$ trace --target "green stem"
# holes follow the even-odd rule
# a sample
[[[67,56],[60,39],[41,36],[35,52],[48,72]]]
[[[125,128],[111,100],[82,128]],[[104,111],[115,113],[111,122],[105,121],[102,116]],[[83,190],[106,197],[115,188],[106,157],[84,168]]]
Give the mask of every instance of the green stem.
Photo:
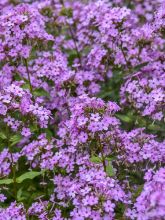
[[[12,149],[10,145],[9,138],[10,140],[8,128],[6,124],[6,128],[7,142],[7,146],[8,144],[9,151],[11,158],[11,167],[12,173],[13,185],[14,187],[13,188],[15,200],[17,197],[17,189],[16,174],[16,165],[14,163],[13,154],[12,153]]]
[[[130,64],[128,60],[127,61],[127,57],[123,48],[122,43],[120,47],[121,50],[126,63],[129,70],[131,70]]]
[[[103,148],[99,137],[99,147],[102,159],[102,163],[104,168],[105,173],[106,171],[106,164],[104,155]]]
[[[68,26],[70,34],[75,46],[75,48],[79,62],[82,67],[82,65],[81,56],[78,49],[77,43],[72,30],[71,26],[67,21],[66,19],[66,23]],[[60,0],[60,2],[65,9],[65,5],[63,0]]]
[[[11,154],[12,162],[12,172],[13,178],[14,192],[14,196],[16,200],[17,198],[17,188],[16,175],[16,165],[14,163],[12,153],[9,154]]]
[[[80,55],[77,45],[76,40],[72,31],[70,24],[67,22],[67,24],[69,28],[70,34],[74,43],[76,52],[77,54],[77,56],[79,60],[80,65],[82,66],[81,56]]]
[[[30,87],[30,91],[33,97],[33,89],[31,81],[30,72],[28,66],[28,64],[27,59],[24,59],[25,63],[25,65],[28,77],[29,85]]]

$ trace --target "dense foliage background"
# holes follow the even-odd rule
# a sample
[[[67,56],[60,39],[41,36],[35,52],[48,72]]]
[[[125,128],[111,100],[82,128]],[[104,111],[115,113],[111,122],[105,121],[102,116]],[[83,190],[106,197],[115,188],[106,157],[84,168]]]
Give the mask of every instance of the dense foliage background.
[[[165,13],[165,0],[159,0],[85,0],[0,0],[0,7],[0,220],[33,220],[37,219],[46,220],[112,220],[116,219],[161,220],[165,219],[165,117]]]

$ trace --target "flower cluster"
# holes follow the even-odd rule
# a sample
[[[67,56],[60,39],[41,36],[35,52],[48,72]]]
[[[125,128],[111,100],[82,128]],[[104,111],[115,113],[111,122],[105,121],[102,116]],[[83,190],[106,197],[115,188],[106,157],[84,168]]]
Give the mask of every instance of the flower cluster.
[[[136,202],[134,206],[134,217],[136,216],[137,219],[147,219],[145,220],[154,219],[160,219],[164,218],[165,214],[165,209],[164,205],[165,197],[165,191],[164,187],[165,177],[165,170],[164,168],[160,168],[153,176],[153,172],[152,175],[150,170],[150,175],[148,175],[149,173],[146,174],[146,178],[147,180],[144,186],[144,189],[140,195],[136,200]],[[128,216],[130,216],[130,212],[127,212]],[[136,218],[132,218],[130,219],[134,219]]]
[[[0,220],[28,219],[51,220],[112,220],[116,219],[147,220],[155,220],[164,219],[165,213],[165,128],[164,124],[165,114],[165,57],[164,53],[165,45],[165,4],[164,0],[136,0],[132,1],[122,0],[93,0],[89,1],[57,0],[11,0],[1,0],[0,5],[0,170]]]
[[[153,20],[154,18],[154,13],[163,1],[161,0],[149,1],[151,0],[140,0],[142,1],[136,0],[132,1],[120,0],[114,0],[113,3],[114,5],[123,6],[124,3],[127,7],[133,8],[131,9],[134,11],[134,15],[138,22],[142,22],[143,23],[147,21],[149,22]]]
[[[31,168],[34,168],[38,166],[42,168],[40,169],[48,169],[53,170],[54,167],[58,160],[59,157],[60,159],[60,156],[58,152],[55,154],[53,152],[53,141],[49,142],[47,139],[45,134],[40,134],[42,135],[38,136],[38,139],[33,141],[27,145],[23,146],[23,148],[21,152],[21,156],[23,156],[27,157],[27,160],[28,162],[31,166]]]
[[[145,129],[136,129],[129,132],[127,133],[125,132],[120,135],[121,140],[122,140],[120,144],[121,146],[121,154],[119,157],[120,159],[124,159],[128,161],[132,164],[135,163],[139,162],[150,161],[150,163],[156,164],[156,162],[164,162],[165,160],[165,153],[164,155],[165,149],[165,142],[160,142],[156,141],[154,136],[152,135],[145,134],[143,130]],[[123,155],[123,150],[125,151]]]
[[[14,154],[9,152],[9,151],[6,147],[0,154],[0,177],[8,176],[9,175],[11,171],[10,167],[12,163],[16,163],[18,160],[20,156],[19,153],[14,153]]]
[[[25,133],[24,130],[24,126],[31,125],[31,121],[33,121],[36,117],[36,119],[41,127],[45,127],[47,126],[50,115],[51,112],[45,108],[38,102],[34,103],[32,100],[32,95],[28,92],[30,91],[22,89],[19,85],[15,85],[14,83],[9,86],[5,88],[4,89],[0,94],[0,102],[1,106],[0,115],[1,115],[5,116],[4,121],[9,126],[14,130],[18,130],[21,127],[23,127],[23,133]],[[18,112],[20,113],[20,117],[22,116],[29,115],[29,119],[28,117],[25,124],[25,121],[24,123],[12,117],[11,116],[13,112]]]
[[[79,171],[76,176],[63,177],[59,175],[54,178],[55,190],[57,198],[60,202],[61,206],[67,207],[69,205],[68,202],[73,204],[74,208],[71,213],[72,219],[87,219],[85,218],[94,219],[102,219],[106,218],[109,219],[113,219],[115,215],[114,212],[117,203],[126,202],[126,196],[122,189],[118,184],[116,180],[106,176],[105,172],[98,165],[93,167],[90,163],[79,168]]]
[[[0,20],[1,20],[0,26],[1,44],[1,51],[0,57],[2,61],[4,59],[9,60],[13,58],[20,57],[25,58],[25,59],[29,57],[31,50],[31,42],[37,39],[45,41],[53,40],[53,37],[46,32],[44,28],[45,25],[44,20],[40,13],[36,9],[31,6],[27,4],[23,5],[17,5],[19,6],[13,8],[2,15]]]
[[[84,144],[87,148],[86,143],[91,141],[99,136],[100,139],[104,139],[102,136],[106,135],[106,132],[110,132],[110,130],[114,130],[120,124],[119,120],[115,117],[114,116],[115,112],[119,111],[119,107],[116,103],[112,102],[105,103],[102,99],[93,97],[91,98],[85,95],[81,95],[78,99],[74,100],[70,103],[70,108],[72,113],[71,118],[71,119],[62,123],[62,128],[60,128],[59,133],[58,131],[60,137],[65,138],[66,135],[68,139],[67,131],[69,134],[69,144],[75,145],[75,146],[79,144]],[[78,137],[78,139],[75,138]]]
[[[154,63],[153,64],[153,65],[145,68],[144,72],[139,73],[139,75],[135,76],[135,78],[128,79],[121,89],[121,103],[127,105],[127,104],[131,104],[134,108],[138,110],[138,112],[144,116],[146,116],[150,117],[154,120],[158,120],[159,121],[163,119],[164,119],[164,104],[165,100],[164,69],[164,64],[159,61]]]
[[[15,219],[26,220],[26,213],[24,208],[21,204],[17,206],[15,202],[13,202],[9,207],[5,209],[6,208],[2,209],[4,208],[0,208],[0,220],[7,219]]]

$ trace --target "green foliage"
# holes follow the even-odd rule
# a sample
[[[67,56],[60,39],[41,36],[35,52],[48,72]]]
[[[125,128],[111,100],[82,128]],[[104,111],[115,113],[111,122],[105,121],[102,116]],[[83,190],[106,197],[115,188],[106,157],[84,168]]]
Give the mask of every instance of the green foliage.
[[[34,90],[33,93],[34,96],[39,97],[41,96],[48,97],[50,96],[49,93],[42,88],[38,88]]]
[[[108,161],[108,164],[106,166],[106,172],[108,176],[111,176],[109,177],[115,176],[115,173],[114,168],[111,161]]]
[[[143,189],[144,185],[142,184],[143,185],[139,185],[137,189],[133,195],[133,199],[136,200],[136,199],[141,193]]]
[[[30,90],[30,86],[28,82],[26,83],[25,83],[21,86],[23,89],[27,89]]]
[[[20,134],[16,134],[14,135],[10,138],[10,142],[11,142],[10,146],[14,146],[15,145],[21,141],[22,137]]]
[[[101,163],[102,161],[102,159],[101,158],[96,156],[92,156],[90,160],[92,161],[90,162],[97,163]]]
[[[4,140],[8,138],[7,137],[4,132],[1,131],[0,134],[0,139]]]
[[[69,8],[63,7],[60,12],[60,15],[65,16],[70,18],[74,15],[73,14],[72,8]]]
[[[41,172],[35,171],[31,171],[27,172],[16,178],[16,183],[21,183],[26,180],[29,179],[31,180],[38,176],[42,175],[43,173],[44,175],[44,171],[39,171]],[[0,181],[0,185],[8,185],[15,182],[14,181],[13,179],[1,179]]]
[[[0,181],[0,185],[8,185],[12,183],[13,183],[13,179],[1,179]]]
[[[135,71],[133,72],[138,72],[139,71],[144,67],[148,65],[148,62],[145,62],[140,64],[136,66],[135,66],[133,70]]]
[[[22,183],[24,180],[31,179],[31,180],[40,175],[44,173],[44,171],[39,172],[35,171],[31,171],[27,172],[18,177],[16,180],[17,183]]]
[[[105,83],[102,84],[102,88],[100,94],[98,96],[103,99],[107,101],[108,100],[119,102],[119,93],[121,85],[123,82],[123,73],[121,69],[117,69],[113,71],[113,74],[111,78],[107,78],[105,82]]]
[[[124,122],[129,123],[133,121],[133,118],[129,117],[128,115],[116,114],[116,115],[120,120]]]

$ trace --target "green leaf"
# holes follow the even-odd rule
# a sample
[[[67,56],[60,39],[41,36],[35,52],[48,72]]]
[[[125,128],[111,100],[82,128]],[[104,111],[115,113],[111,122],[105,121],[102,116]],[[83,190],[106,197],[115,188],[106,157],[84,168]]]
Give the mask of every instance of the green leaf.
[[[0,139],[4,140],[8,138],[6,136],[3,132],[0,132]]]
[[[108,161],[112,161],[116,159],[116,156],[111,156],[104,158]]]
[[[140,196],[141,193],[143,189],[144,185],[142,184],[141,186],[140,184],[136,191],[133,195],[134,199],[135,199],[139,196]]]
[[[68,60],[70,66],[73,62],[76,57],[77,59],[77,54],[76,50],[71,50],[73,51],[68,51],[68,56],[69,54],[68,59]]]
[[[91,162],[96,163],[101,163],[102,161],[102,159],[100,157],[92,156],[90,159]]]
[[[21,202],[27,199],[25,196],[21,196],[23,197],[17,198],[18,203],[19,202]]]
[[[39,172],[35,171],[31,171],[27,172],[23,174],[17,178],[16,179],[17,184],[18,183],[22,183],[24,180],[31,179],[31,180],[40,175],[43,174],[43,171]]]
[[[22,138],[23,137],[19,134],[15,135],[10,138],[11,146],[13,146],[20,142],[20,141]]]
[[[160,131],[164,129],[162,128],[158,125],[154,124],[150,124],[148,127],[149,130],[158,131]]]
[[[26,199],[26,197],[21,195],[24,193],[23,192],[23,187],[21,187],[17,192],[17,201],[20,202]]]
[[[0,181],[0,185],[4,184],[8,185],[12,183],[13,183],[13,179],[1,179]]]
[[[147,65],[148,65],[148,62],[143,62],[145,63],[142,63],[134,67],[134,70],[137,71],[141,70],[141,68],[142,68]]]
[[[122,121],[128,123],[132,122],[132,118],[126,115],[116,114],[117,118],[118,118]]]
[[[49,97],[50,96],[49,93],[42,88],[38,88],[33,91],[34,96],[38,97],[43,96]]]
[[[113,93],[113,91],[109,91],[105,92],[103,91],[99,96],[99,97],[104,99],[105,98],[111,96]]]
[[[109,177],[110,175],[110,177],[115,175],[114,169],[111,162],[109,161],[107,166],[106,167],[106,172]]]
[[[46,136],[48,140],[52,140],[51,139],[53,136],[53,134],[51,130],[50,129],[46,129]]]
[[[17,81],[21,81],[22,79],[20,75],[18,74],[20,73],[16,73],[14,76],[14,79]]]
[[[63,7],[60,12],[60,15],[70,17],[68,18],[72,17],[73,11],[72,13],[72,8],[67,8]]]
[[[30,127],[31,132],[34,132],[38,130],[38,128],[37,123],[33,123],[35,124],[31,124]]]
[[[22,187],[18,190],[17,195],[17,201],[20,201],[21,195],[22,197],[23,188]]]
[[[27,89],[30,90],[30,86],[29,83],[25,83],[21,86],[23,89]]]

